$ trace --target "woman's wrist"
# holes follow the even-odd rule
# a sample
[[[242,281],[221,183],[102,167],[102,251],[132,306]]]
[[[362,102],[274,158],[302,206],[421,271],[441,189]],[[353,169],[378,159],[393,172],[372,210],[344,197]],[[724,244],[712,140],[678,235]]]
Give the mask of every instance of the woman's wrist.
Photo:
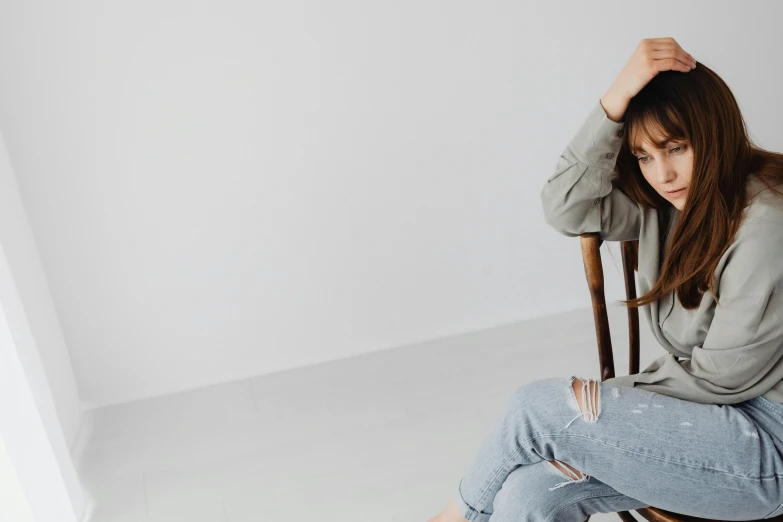
[[[622,123],[625,112],[630,102],[630,98],[622,94],[618,94],[612,87],[601,99],[600,102],[609,119],[617,123]]]

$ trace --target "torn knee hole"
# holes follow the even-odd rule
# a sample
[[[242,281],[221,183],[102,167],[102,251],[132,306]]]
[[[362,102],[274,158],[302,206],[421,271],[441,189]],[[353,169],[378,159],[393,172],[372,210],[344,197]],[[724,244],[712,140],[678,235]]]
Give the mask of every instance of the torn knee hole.
[[[585,475],[571,466],[560,461],[555,460],[549,462],[564,474],[565,477],[570,479],[577,480],[584,478]]]
[[[596,423],[601,412],[600,395],[600,384],[597,380],[591,379],[583,379],[572,377],[569,382],[569,397],[571,405],[579,414],[566,425],[566,429],[577,418],[582,417],[587,422]]]
[[[553,487],[547,488],[551,491],[566,486],[585,482],[589,481],[590,476],[582,473],[568,465],[559,461],[546,461],[547,464],[558,470],[554,472],[561,474],[569,480],[558,483]]]

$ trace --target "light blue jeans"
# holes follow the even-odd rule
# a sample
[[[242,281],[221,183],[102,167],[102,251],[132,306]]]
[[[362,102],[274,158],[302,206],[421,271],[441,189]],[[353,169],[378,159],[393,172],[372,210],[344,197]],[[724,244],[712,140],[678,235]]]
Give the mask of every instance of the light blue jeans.
[[[768,518],[783,514],[783,405],[760,397],[732,405],[701,404],[645,390],[598,382],[598,394],[594,393],[596,380],[585,378],[582,387],[585,403],[580,409],[572,384],[575,377],[556,377],[534,381],[518,387],[458,486],[455,501],[466,520],[482,522],[582,522],[591,514],[634,510],[648,505],[691,516],[724,520],[744,520]],[[569,477],[549,461],[557,460],[567,464],[584,474],[582,478]]]

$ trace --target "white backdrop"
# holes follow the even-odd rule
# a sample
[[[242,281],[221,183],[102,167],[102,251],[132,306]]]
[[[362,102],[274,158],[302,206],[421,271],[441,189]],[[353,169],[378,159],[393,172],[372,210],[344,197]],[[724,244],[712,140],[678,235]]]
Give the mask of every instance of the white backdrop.
[[[780,150],[780,4],[773,1],[603,2],[336,1],[292,0],[287,2],[143,0],[135,2],[6,3],[0,21],[0,124],[70,356],[82,406],[90,408],[264,374],[589,306],[577,239],[559,235],[544,223],[538,194],[565,145],[643,38],[670,36],[726,80],[737,97],[753,136],[763,146]],[[61,412],[71,389],[60,348],[45,342],[40,349]],[[622,297],[619,273],[608,281],[610,299]]]

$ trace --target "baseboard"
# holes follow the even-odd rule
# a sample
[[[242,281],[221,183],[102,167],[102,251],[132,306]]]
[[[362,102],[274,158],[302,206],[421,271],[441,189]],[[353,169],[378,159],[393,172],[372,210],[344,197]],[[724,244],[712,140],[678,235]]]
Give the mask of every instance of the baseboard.
[[[92,436],[94,428],[94,415],[88,411],[84,411],[82,417],[82,421],[80,425],[76,436],[70,449],[70,455],[75,468],[79,474],[82,468],[82,461],[84,453],[88,443]]]
[[[90,522],[95,508],[95,501],[92,494],[81,479],[82,473],[83,458],[87,446],[92,437],[94,429],[94,415],[89,411],[83,411],[82,420],[75,438],[69,450],[72,462],[81,482],[84,501],[84,510],[78,518],[79,522]]]

